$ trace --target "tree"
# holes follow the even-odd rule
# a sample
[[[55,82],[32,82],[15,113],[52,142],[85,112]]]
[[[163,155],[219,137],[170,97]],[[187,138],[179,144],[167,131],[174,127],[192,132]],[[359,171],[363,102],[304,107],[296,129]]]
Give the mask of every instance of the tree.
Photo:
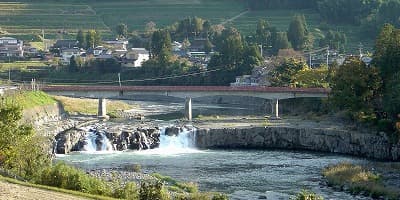
[[[307,70],[308,68],[304,61],[291,58],[290,59],[286,59],[281,63],[270,73],[271,77],[271,83],[273,86],[286,87],[296,87],[297,83],[296,80],[296,76],[299,72],[303,70]]]
[[[122,38],[126,38],[128,33],[128,28],[126,24],[122,23],[121,23],[117,25],[116,30],[116,31],[118,35],[118,37]]]
[[[70,59],[70,61],[69,68],[68,68],[70,72],[74,72],[78,71],[78,63],[76,61],[75,56],[72,56]]]
[[[154,32],[156,31],[156,25],[153,21],[149,21],[151,22],[146,23],[145,28],[145,33],[150,36]]]
[[[89,30],[86,34],[86,48],[94,48],[99,45],[101,44],[101,36],[99,31],[93,30]]]
[[[309,37],[309,33],[307,27],[306,21],[304,15],[296,15],[291,22],[289,28],[287,35],[290,42],[291,42],[292,46],[295,50],[301,50],[305,48],[308,44]]]
[[[84,34],[82,30],[80,29],[77,34],[76,39],[78,41],[78,45],[80,48],[84,48],[86,44],[86,39]]]
[[[400,72],[400,30],[389,24],[385,24],[376,40],[375,49],[373,64],[379,68],[382,77],[383,83],[383,99],[384,110],[388,112],[391,116],[391,117],[395,118],[399,112],[400,108],[396,100],[400,99],[400,92],[396,87],[399,85],[398,80]]]
[[[274,41],[274,45],[273,43],[272,49],[275,54],[281,49],[287,49],[291,48],[291,45],[288,39],[286,32],[274,32],[273,35]]]
[[[379,95],[379,90],[381,86],[381,81],[378,70],[376,68],[367,66],[358,58],[350,58],[352,59],[346,60],[345,64],[339,67],[336,72],[333,78],[331,86],[332,90],[331,94],[332,98],[331,98],[333,105],[340,109],[348,110],[355,116],[359,116],[361,112],[363,116],[364,115],[369,115],[373,114],[374,104],[375,101]]]
[[[120,72],[121,68],[121,65],[116,59],[112,58],[107,58],[109,59],[101,60],[96,60],[95,65],[95,66],[100,73],[116,73]]]
[[[18,121],[22,118],[22,108],[15,104],[3,101],[4,102],[0,102],[0,166],[6,169],[10,169],[19,175],[28,179],[33,178],[34,174],[44,167],[50,165],[50,157],[48,154],[47,142],[43,138],[34,134],[32,127],[27,125],[22,124]]]
[[[159,57],[161,52],[165,53],[164,54],[163,56],[166,56],[165,52],[166,53],[168,53],[172,55],[172,43],[170,34],[168,30],[158,30],[153,33],[151,41],[151,53],[152,57],[156,58]]]
[[[256,43],[264,46],[265,47],[271,46],[272,45],[271,36],[271,30],[268,22],[265,20],[260,19],[257,24],[257,26],[255,35],[256,39]]]

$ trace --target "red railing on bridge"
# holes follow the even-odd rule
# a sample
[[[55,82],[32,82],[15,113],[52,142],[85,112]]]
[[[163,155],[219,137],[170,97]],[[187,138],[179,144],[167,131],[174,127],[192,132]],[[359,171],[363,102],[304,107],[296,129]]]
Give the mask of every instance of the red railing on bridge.
[[[219,92],[217,91],[226,92],[230,91],[245,92],[285,92],[308,93],[319,93],[328,94],[331,90],[327,88],[301,88],[279,87],[255,86],[121,86],[123,87],[115,86],[95,86],[61,85],[49,85],[41,88],[44,91],[122,91],[159,91],[193,91],[202,91]]]

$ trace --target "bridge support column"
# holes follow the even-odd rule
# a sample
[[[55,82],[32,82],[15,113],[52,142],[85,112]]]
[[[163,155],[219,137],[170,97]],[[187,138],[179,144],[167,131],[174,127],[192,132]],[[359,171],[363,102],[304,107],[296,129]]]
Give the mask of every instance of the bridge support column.
[[[98,105],[98,117],[101,118],[107,118],[106,103],[106,99],[104,98],[99,98]]]
[[[274,114],[273,118],[272,116],[271,119],[276,120],[282,119],[279,116],[279,99],[274,99],[274,101],[273,99],[271,103],[272,109],[272,114]]]
[[[187,97],[185,103],[185,111],[184,109],[185,118],[190,121],[192,120],[192,99],[189,97]]]

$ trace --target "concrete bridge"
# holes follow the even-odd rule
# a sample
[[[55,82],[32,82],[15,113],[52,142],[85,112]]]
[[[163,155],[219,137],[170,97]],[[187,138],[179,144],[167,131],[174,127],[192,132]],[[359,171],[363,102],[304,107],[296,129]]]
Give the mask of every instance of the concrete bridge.
[[[99,98],[99,115],[102,116],[106,114],[105,99],[134,99],[135,96],[148,95],[161,95],[182,98],[186,99],[185,106],[185,115],[190,121],[192,117],[191,100],[192,98],[227,95],[232,96],[248,96],[274,100],[273,110],[276,118],[279,119],[279,100],[283,99],[300,98],[316,98],[327,97],[331,89],[321,88],[299,88],[277,87],[253,86],[242,86],[238,87],[222,86],[121,86],[123,87],[115,86],[58,86],[55,85],[42,87],[42,90],[50,94],[55,95],[76,97]]]

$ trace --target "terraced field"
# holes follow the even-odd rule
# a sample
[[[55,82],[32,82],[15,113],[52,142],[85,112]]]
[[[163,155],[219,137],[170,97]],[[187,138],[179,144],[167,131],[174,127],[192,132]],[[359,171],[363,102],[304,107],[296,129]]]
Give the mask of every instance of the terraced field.
[[[78,29],[96,29],[101,31],[103,37],[108,38],[115,37],[113,31],[118,23],[126,23],[131,31],[143,31],[146,24],[151,21],[155,22],[158,28],[164,27],[188,16],[196,16],[211,20],[215,24],[227,22],[224,26],[233,26],[239,29],[242,33],[247,34],[254,32],[258,19],[262,18],[268,20],[272,25],[283,31],[286,31],[293,16],[300,13],[305,15],[311,30],[319,27],[321,23],[319,15],[315,11],[309,10],[275,10],[251,11],[239,16],[238,15],[248,10],[241,0],[112,0],[56,0],[43,0],[39,1],[25,0],[14,0],[14,2],[6,2],[0,0],[0,34],[12,36],[26,40],[38,40],[38,35],[42,36],[42,29],[47,39],[70,38],[74,38]],[[352,46],[356,48],[360,42],[357,38],[359,31],[358,27],[348,26],[332,26],[332,29],[342,31],[346,33]],[[237,15],[238,17],[231,21],[226,21]]]

